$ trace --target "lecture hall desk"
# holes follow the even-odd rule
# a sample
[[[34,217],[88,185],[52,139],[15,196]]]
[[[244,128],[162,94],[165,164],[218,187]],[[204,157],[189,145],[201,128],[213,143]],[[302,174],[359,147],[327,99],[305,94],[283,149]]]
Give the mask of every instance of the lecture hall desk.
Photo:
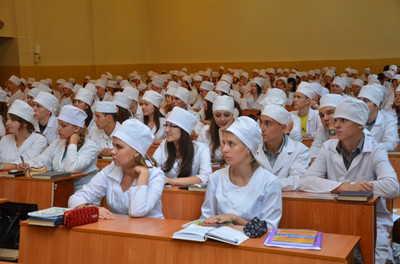
[[[312,194],[301,192],[282,192],[283,204],[283,212],[279,227],[286,228],[308,228],[330,233],[361,236],[360,244],[364,263],[373,263],[374,257],[375,237],[376,215],[376,203],[380,196],[374,196],[369,202],[346,202],[334,200],[317,199],[303,198]],[[180,190],[175,186],[170,188],[165,188],[162,196],[163,214],[166,219],[171,219],[194,220],[199,218],[201,214],[201,206],[204,200],[204,193]]]
[[[302,250],[267,247],[263,245],[264,236],[260,238],[247,240],[238,247],[217,241],[196,242],[171,239],[174,232],[180,230],[186,221],[180,220],[145,218],[133,218],[123,215],[117,215],[116,220],[102,220],[98,222],[68,229],[62,226],[52,228],[28,225],[27,221],[21,222],[20,249],[19,263],[38,263],[42,264],[65,263],[161,263],[172,263],[176,264],[183,263],[216,264],[229,263],[272,263],[276,264],[291,263],[317,264],[322,263],[352,263],[353,250],[360,238],[356,236],[342,235],[324,233],[322,243],[323,247],[321,251],[313,250]]]
[[[400,173],[400,151],[393,151],[389,152],[388,153],[389,160],[395,170],[399,181],[400,181],[399,177]],[[398,196],[397,198],[393,200],[393,207],[396,208],[400,208],[400,199]]]
[[[11,202],[30,203],[37,204],[39,210],[54,206],[67,207],[68,203],[68,199],[73,193],[73,179],[86,176],[88,174],[74,174],[70,177],[67,177],[51,180],[34,179],[26,177],[18,177],[12,178],[4,177],[0,177],[0,197],[6,197]]]

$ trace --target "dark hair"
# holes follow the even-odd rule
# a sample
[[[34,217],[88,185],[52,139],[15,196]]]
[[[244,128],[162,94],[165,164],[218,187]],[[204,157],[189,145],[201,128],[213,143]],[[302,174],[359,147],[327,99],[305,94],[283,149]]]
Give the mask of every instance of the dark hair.
[[[292,91],[289,92],[295,92],[297,87],[297,84],[295,79],[293,78],[288,78],[288,79],[287,83],[290,84],[288,83],[292,83],[293,87],[292,86]]]
[[[118,110],[116,115],[116,119],[120,124],[121,122],[121,124],[132,116],[131,111],[127,109],[119,106],[117,105]]]
[[[192,165],[194,158],[194,146],[189,134],[185,131],[179,127],[181,134],[179,141],[179,152],[182,157],[182,161],[179,166],[179,171],[178,178],[191,176],[192,172]],[[166,147],[167,153],[167,159],[165,163],[161,169],[165,172],[169,172],[172,168],[175,162],[176,158],[176,154],[177,152],[175,148],[175,144],[172,142],[166,142],[167,148]]]
[[[207,120],[211,120],[213,117],[213,110],[212,112],[213,103],[207,100],[205,100],[207,105],[207,109],[208,110],[204,111],[205,115],[205,118],[203,119]]]
[[[26,124],[26,129],[27,127],[28,132],[32,133],[36,130],[35,129],[33,125],[33,124],[18,116],[14,114],[8,113],[9,116],[12,121],[16,121],[21,124],[20,128],[19,129],[20,133],[23,129],[25,124]]]
[[[0,102],[0,116],[2,117],[2,121],[4,125],[5,125],[7,118],[8,107],[6,102]]]
[[[101,113],[105,116],[110,115],[111,115],[114,122],[118,121],[117,120],[117,113],[106,113],[98,112]]]
[[[385,65],[383,69],[383,71],[388,71],[390,69],[390,65]]]
[[[257,95],[259,96],[260,95],[262,91],[260,86],[257,84],[256,83],[257,91]]]
[[[153,119],[156,126],[156,133],[157,133],[160,127],[160,120],[161,114],[159,110],[156,106],[153,105],[154,107]],[[149,118],[148,116],[144,116],[143,119],[144,124],[148,126]]]
[[[88,128],[93,118],[93,113],[91,108],[88,104],[88,108],[85,111],[86,115],[87,113],[87,118],[85,120],[85,126]]]
[[[216,123],[213,117],[212,117],[208,134],[210,140],[211,146],[211,154],[214,155],[215,155],[215,151],[220,147],[219,128],[219,127]]]

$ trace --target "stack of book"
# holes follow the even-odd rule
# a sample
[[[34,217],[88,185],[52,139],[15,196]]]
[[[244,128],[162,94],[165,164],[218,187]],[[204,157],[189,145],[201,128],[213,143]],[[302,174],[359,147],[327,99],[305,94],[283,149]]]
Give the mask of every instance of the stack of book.
[[[52,172],[38,173],[32,174],[32,178],[35,179],[56,179],[66,177],[70,177],[71,175],[71,173],[67,172],[62,172],[50,171]]]
[[[63,224],[64,216],[64,212],[65,212],[72,209],[69,208],[55,207],[45,209],[28,213],[28,224],[33,225],[46,226],[51,227],[55,227],[60,225]]]

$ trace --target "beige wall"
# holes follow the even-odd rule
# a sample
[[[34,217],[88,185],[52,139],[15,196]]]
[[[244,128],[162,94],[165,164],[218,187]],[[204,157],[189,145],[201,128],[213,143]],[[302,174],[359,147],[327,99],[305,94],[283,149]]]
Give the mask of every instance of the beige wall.
[[[0,18],[7,24],[0,32],[0,67],[17,66],[22,76],[47,77],[55,78],[75,76],[78,80],[87,74],[97,77],[100,73],[107,71],[125,76],[134,69],[141,71],[179,68],[187,64],[191,70],[203,69],[209,65],[215,67],[221,65],[248,70],[265,67],[297,67],[304,70],[336,65],[339,71],[348,66],[362,70],[366,65],[377,71],[387,63],[400,63],[400,38],[396,27],[400,24],[400,0],[377,1],[373,0],[338,0],[329,2],[317,0],[300,1],[292,0],[259,0],[255,1],[223,0],[216,1],[208,0],[198,1],[164,0],[68,0],[0,0]],[[33,62],[33,45],[41,45],[41,62],[35,66]],[[0,81],[4,80],[9,73],[8,69],[0,71]],[[1,38],[14,36],[13,40]]]

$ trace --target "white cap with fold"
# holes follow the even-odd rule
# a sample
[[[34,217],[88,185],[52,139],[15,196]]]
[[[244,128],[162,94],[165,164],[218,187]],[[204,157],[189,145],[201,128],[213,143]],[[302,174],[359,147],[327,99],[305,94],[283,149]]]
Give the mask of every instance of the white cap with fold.
[[[221,110],[228,111],[233,114],[234,112],[234,100],[233,98],[229,96],[223,95],[224,96],[219,96],[214,99],[213,104],[213,112]]]
[[[132,99],[126,94],[122,92],[117,92],[114,94],[113,101],[117,106],[124,108],[128,110],[130,109],[130,106],[132,102]]]
[[[178,98],[187,104],[189,101],[190,97],[190,93],[187,89],[182,87],[178,87],[177,89],[176,87],[176,90],[174,94],[174,96]]]
[[[13,114],[23,119],[32,124],[34,124],[34,111],[31,106],[30,106],[25,102],[21,100],[17,99],[13,102],[13,103],[8,111],[8,114]]]
[[[211,82],[207,81],[203,81],[200,86],[200,89],[209,90],[207,91],[212,91],[214,88],[214,84]]]
[[[339,77],[335,77],[333,81],[331,82],[338,85],[342,90],[342,92],[345,88],[347,84],[347,80],[345,78]]]
[[[271,88],[267,90],[266,97],[277,97],[282,99],[285,104],[286,104],[286,101],[287,97],[285,92],[280,89],[276,88]]]
[[[216,86],[215,89],[216,91],[220,91],[226,93],[224,94],[229,94],[230,92],[230,84],[226,82],[222,81],[219,81]]]
[[[123,93],[127,94],[131,99],[136,101],[137,103],[139,99],[139,91],[136,89],[132,87],[128,86],[123,89]]]
[[[228,82],[226,83],[232,84],[232,80],[233,80],[232,76],[227,74],[223,74],[220,80],[223,81]]]
[[[322,96],[320,100],[320,109],[327,106],[334,107],[336,108],[339,101],[343,99],[343,96],[342,96],[338,94],[326,94]]]
[[[272,104],[266,106],[265,107],[262,112],[261,115],[270,117],[276,121],[281,124],[289,125],[291,118],[290,114],[289,113],[286,109],[281,106]]]
[[[94,84],[92,83],[88,83],[84,88],[88,90],[94,95],[96,95],[97,91],[97,90]]]
[[[78,91],[75,97],[75,99],[80,100],[84,102],[88,105],[91,106],[92,103],[94,99],[94,94],[93,96],[92,92],[85,88],[83,88]]]
[[[162,103],[164,99],[164,97],[160,94],[154,91],[150,90],[145,92],[142,98],[142,102],[143,100],[147,101],[152,104],[156,107],[159,108]]]
[[[34,102],[36,102],[44,107],[52,113],[58,108],[59,104],[58,99],[53,95],[49,93],[41,91],[34,99]]]
[[[355,79],[352,81],[352,85],[356,85],[360,87],[362,87],[364,85],[364,81],[360,79]]]
[[[358,93],[358,98],[366,98],[371,101],[377,106],[379,106],[383,99],[383,94],[380,88],[375,85],[366,85],[362,87],[359,94]]]
[[[185,131],[190,135],[192,131],[197,123],[197,119],[191,113],[184,109],[179,107],[174,107],[173,109],[168,116],[167,120],[166,121],[170,122],[178,126]]]
[[[251,83],[255,83],[256,84],[261,88],[263,88],[264,84],[264,79],[259,77],[255,77],[251,82]]]
[[[154,139],[154,135],[153,134],[147,125],[145,125],[141,122],[135,119],[129,119],[122,123],[114,134],[113,137],[119,138],[131,147],[138,152],[144,157],[152,144]]]
[[[105,89],[107,84],[107,79],[97,79],[95,83],[96,88],[97,87],[100,87]]]
[[[113,102],[103,102],[97,101],[95,107],[95,112],[106,113],[117,113],[117,108],[115,103]]]
[[[295,91],[301,93],[308,97],[310,99],[312,99],[315,95],[316,93],[311,85],[312,84],[310,84],[306,82],[301,82]]]
[[[13,75],[11,77],[10,75],[9,81],[13,82],[14,84],[18,86],[18,84],[19,86],[21,82],[20,78],[16,77],[18,76]]]
[[[243,144],[247,146],[247,147],[255,157],[257,152],[258,147],[262,141],[262,133],[260,128],[258,124],[252,119],[246,116],[240,116],[225,130],[232,133],[241,140]]]
[[[204,99],[210,101],[208,102],[214,103],[215,99],[220,95],[218,94],[217,93],[213,91],[209,91],[204,98]]]
[[[152,80],[151,84],[159,88],[162,88],[164,84],[165,80],[159,76],[158,75],[154,75],[153,77],[152,75]]]
[[[369,110],[368,107],[365,102],[362,101],[354,98],[348,97],[344,97],[338,104],[335,111],[334,118],[343,118],[364,126],[365,126],[366,123],[368,119],[369,114]]]
[[[84,127],[85,121],[86,117],[87,119],[87,114],[82,110],[74,106],[70,105],[67,105],[63,106],[58,117],[58,120],[60,120],[79,127]]]

